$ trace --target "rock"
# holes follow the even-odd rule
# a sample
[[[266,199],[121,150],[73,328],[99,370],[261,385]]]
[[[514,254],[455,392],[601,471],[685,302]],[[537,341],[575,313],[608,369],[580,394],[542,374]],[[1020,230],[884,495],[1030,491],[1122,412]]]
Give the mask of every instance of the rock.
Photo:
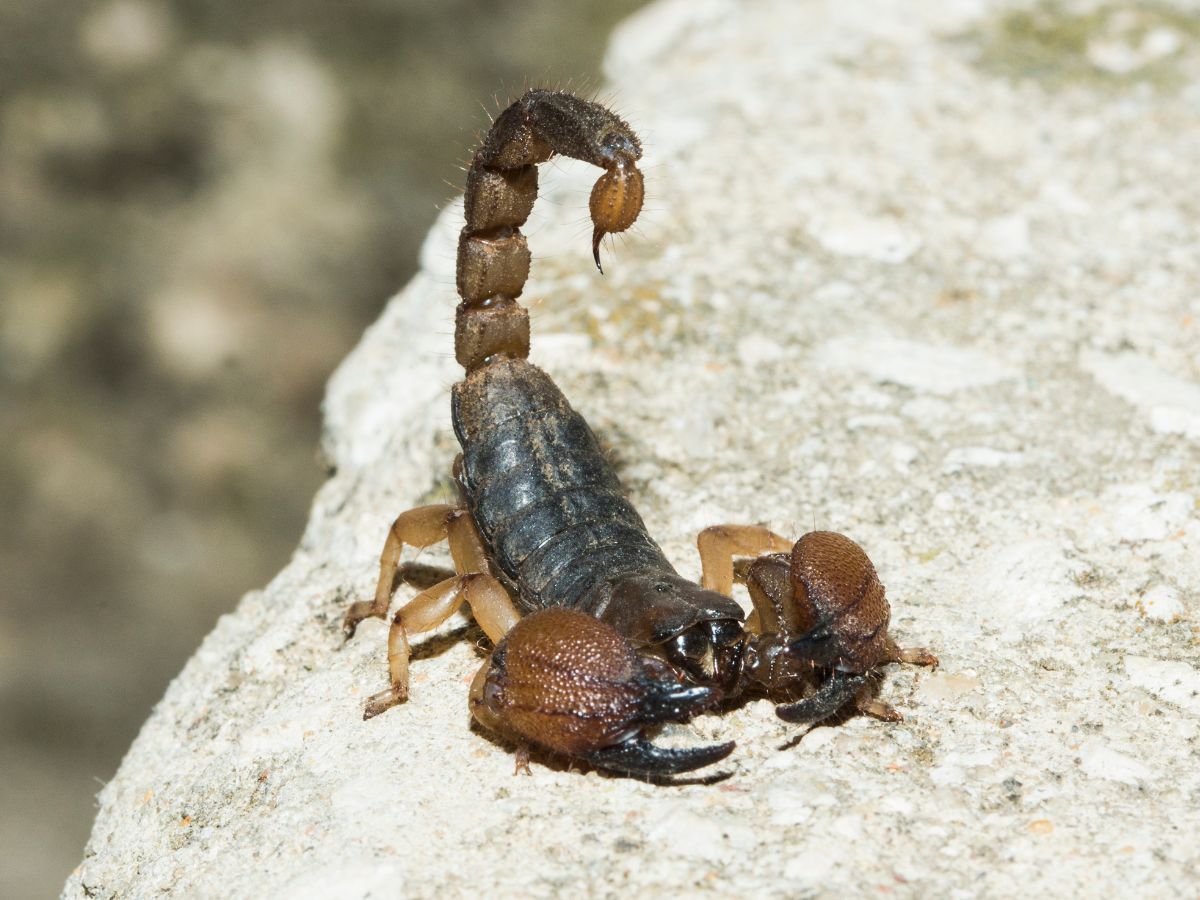
[[[1133,784],[1153,777],[1153,773],[1146,767],[1130,756],[1112,749],[1096,741],[1086,744],[1081,754],[1081,768],[1088,776]]]
[[[1138,609],[1145,617],[1154,621],[1168,623],[1177,621],[1182,618],[1185,613],[1185,607],[1178,591],[1169,585],[1158,584],[1147,590],[1138,602]]]
[[[1017,373],[1007,366],[969,348],[934,345],[915,341],[890,338],[837,338],[825,344],[820,359],[831,368],[850,369],[871,377],[881,383],[892,383],[930,393],[940,394],[984,386],[1015,377]]]
[[[829,252],[850,257],[861,257],[887,263],[902,263],[914,254],[920,247],[920,238],[904,229],[901,224],[889,218],[867,217],[846,210],[836,213],[824,215],[813,223],[812,232],[817,241]]]
[[[1172,25],[1178,46],[1128,74],[1095,82],[1077,36],[1055,57],[1029,56],[1026,33],[1075,35],[1094,20],[1052,5],[1022,32],[1022,5],[998,2],[807,4],[672,1],[652,5],[618,30],[610,57],[612,92],[645,136],[651,209],[596,276],[577,222],[594,173],[570,164],[547,169],[530,236],[536,265],[525,295],[535,312],[534,351],[613,450],[633,499],[680,570],[695,576],[694,530],[717,521],[763,522],[789,534],[829,527],[853,535],[872,555],[893,604],[893,632],[903,645],[929,645],[943,661],[938,673],[890,668],[879,690],[907,716],[899,725],[858,718],[804,732],[780,722],[764,700],[672,731],[670,739],[738,740],[723,782],[663,787],[587,772],[535,754],[531,777],[514,776],[511,747],[470,727],[465,700],[480,634],[460,615],[418,646],[410,703],[364,723],[362,700],[383,685],[385,627],[372,621],[344,644],[338,626],[349,601],[370,595],[386,526],[401,509],[449,496],[452,270],[461,208],[449,208],[427,240],[422,271],[393,302],[328,385],[324,450],[333,474],[315,498],[310,524],[290,565],[220,622],[167,692],[100,797],[93,835],[65,896],[394,896],[611,894],[842,895],[1189,894],[1200,862],[1198,637],[1183,600],[1200,592],[1200,447],[1194,437],[1199,266],[1186,191],[1200,129],[1183,85],[1200,79],[1200,49],[1194,32]],[[1111,40],[1108,7],[1097,8],[1095,41]]]
[[[1138,656],[1127,656],[1125,663],[1125,668],[1133,684],[1148,691],[1166,701],[1188,710],[1200,718],[1200,669],[1181,661],[1157,659]]]
[[[1081,358],[1081,365],[1104,388],[1147,414],[1152,428],[1161,433],[1177,433],[1200,441],[1200,384],[1173,376],[1148,359],[1133,353],[1106,354],[1097,352],[1085,352]]]

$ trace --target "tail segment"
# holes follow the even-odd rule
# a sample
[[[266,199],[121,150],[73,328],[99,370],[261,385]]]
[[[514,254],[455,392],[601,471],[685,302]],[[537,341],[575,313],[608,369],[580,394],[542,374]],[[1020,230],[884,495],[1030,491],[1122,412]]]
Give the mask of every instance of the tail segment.
[[[456,282],[461,301],[456,312],[455,356],[469,373],[496,357],[527,358],[529,350],[529,312],[517,303],[529,273],[530,253],[520,227],[527,220],[537,195],[537,165],[558,154],[589,162],[606,170],[594,186],[589,204],[593,225],[593,254],[599,269],[599,245],[604,234],[624,231],[636,220],[643,202],[643,180],[635,162],[641,157],[641,143],[626,123],[605,107],[560,91],[531,90],[500,114],[474,156],[468,172],[465,199],[465,226],[459,238]]]

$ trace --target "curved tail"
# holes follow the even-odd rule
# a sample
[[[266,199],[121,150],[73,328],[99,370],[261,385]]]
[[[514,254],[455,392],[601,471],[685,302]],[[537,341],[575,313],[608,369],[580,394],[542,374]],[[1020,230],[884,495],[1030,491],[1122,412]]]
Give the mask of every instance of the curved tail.
[[[604,234],[624,231],[636,220],[643,202],[643,179],[635,163],[641,156],[640,141],[625,122],[603,106],[560,91],[530,90],[497,117],[469,165],[465,198],[465,225],[458,243],[456,283],[461,300],[456,313],[455,356],[469,373],[495,358],[526,358],[529,351],[529,312],[517,303],[529,273],[530,253],[520,227],[527,220],[537,195],[537,164],[559,154],[589,162],[606,170],[592,189],[589,207],[593,224],[593,255],[599,269],[599,244]]]

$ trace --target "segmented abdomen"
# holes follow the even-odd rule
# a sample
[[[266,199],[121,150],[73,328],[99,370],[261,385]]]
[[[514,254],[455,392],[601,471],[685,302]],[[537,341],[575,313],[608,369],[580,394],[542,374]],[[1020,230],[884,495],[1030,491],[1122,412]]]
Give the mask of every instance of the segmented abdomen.
[[[528,609],[585,605],[589,590],[618,574],[649,571],[673,571],[634,508],[623,496],[620,485],[589,427],[546,374],[526,361],[513,359],[482,367],[453,388],[453,424],[464,453],[459,477],[467,505],[501,572],[518,588],[520,603]]]

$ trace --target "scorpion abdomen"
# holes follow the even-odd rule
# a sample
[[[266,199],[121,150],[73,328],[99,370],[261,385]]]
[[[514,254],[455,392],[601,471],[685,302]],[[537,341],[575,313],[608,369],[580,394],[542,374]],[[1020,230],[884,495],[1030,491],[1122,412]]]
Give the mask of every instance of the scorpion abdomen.
[[[674,572],[634,508],[623,495],[619,482],[590,428],[543,371],[523,359],[499,359],[474,371],[454,389],[452,413],[455,429],[464,450],[458,479],[467,505],[501,575],[512,585],[526,610],[555,606],[586,607],[597,598],[596,587],[626,573],[655,571]]]

